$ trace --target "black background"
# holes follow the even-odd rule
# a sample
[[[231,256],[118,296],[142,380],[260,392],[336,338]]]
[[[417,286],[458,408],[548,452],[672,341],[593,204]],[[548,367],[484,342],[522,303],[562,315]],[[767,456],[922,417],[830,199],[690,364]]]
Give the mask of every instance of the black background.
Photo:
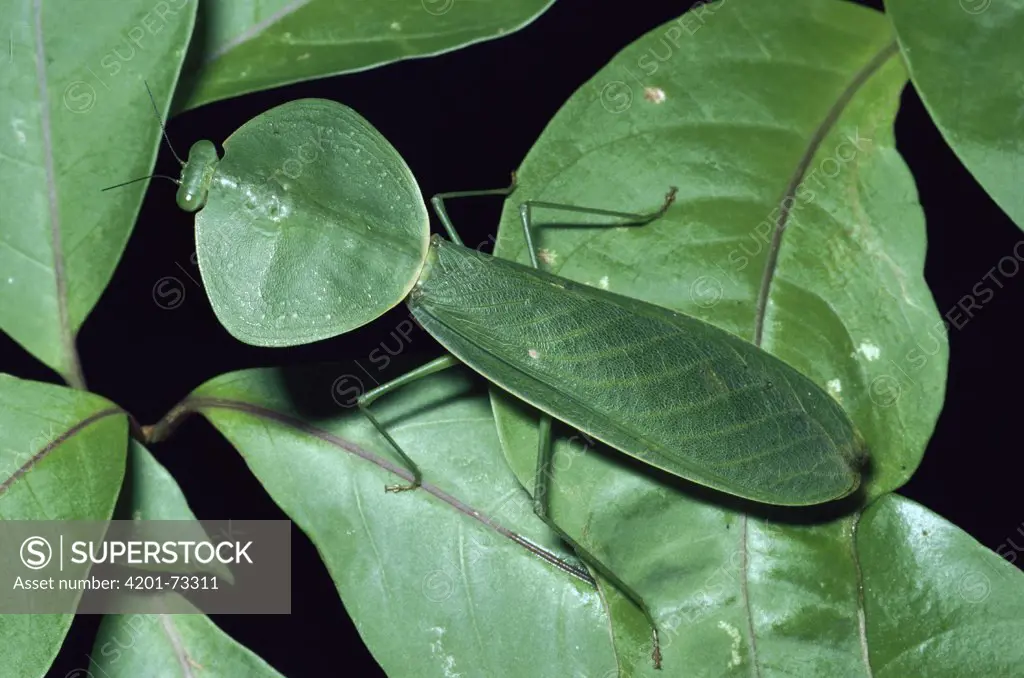
[[[279,103],[305,96],[332,98],[353,107],[374,124],[405,157],[427,196],[442,191],[503,186],[556,110],[618,51],[648,31],[676,18],[689,3],[561,0],[529,27],[511,36],[438,57],[399,63],[366,72],[276,89],[206,106],[171,119],[167,128],[180,154],[201,137],[221,141],[248,119]],[[353,359],[376,347],[398,323],[397,315],[345,337],[293,349],[260,349],[239,344],[218,325],[202,290],[193,257],[192,217],[175,209],[173,184],[154,181],[117,273],[80,333],[79,346],[89,388],[128,409],[141,423],[152,423],[195,387],[218,374],[243,368]],[[945,406],[921,467],[901,492],[950,520],[991,549],[1007,544],[1024,520],[1018,487],[1020,349],[1019,326],[1024,276],[1000,277],[1003,286],[962,329],[950,328],[951,357]],[[897,143],[915,177],[928,224],[927,278],[941,314],[948,313],[1023,238],[1021,232],[988,197],[945,144],[912,88],[906,89],[897,122]],[[287,676],[383,675],[356,633],[313,546],[296,529],[293,550],[293,615],[272,617],[216,616],[216,623]],[[199,518],[284,518],[232,448],[204,422],[193,418],[153,451],[175,476]],[[501,199],[480,199],[453,204],[451,213],[466,243],[480,242],[496,230]],[[85,665],[100,618],[79,616],[50,675],[60,677]],[[0,336],[0,368],[21,377],[56,382],[56,377],[5,336]],[[154,303],[153,285],[168,275],[177,278],[185,299],[171,311]],[[440,352],[430,339],[418,333],[412,345],[424,360]],[[156,171],[177,174],[176,164],[164,149]]]

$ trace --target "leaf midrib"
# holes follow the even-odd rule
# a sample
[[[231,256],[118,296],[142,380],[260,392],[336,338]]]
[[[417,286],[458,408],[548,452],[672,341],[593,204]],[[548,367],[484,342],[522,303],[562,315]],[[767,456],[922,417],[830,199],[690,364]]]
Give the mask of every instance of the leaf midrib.
[[[161,628],[170,644],[178,664],[182,672],[182,678],[195,678],[195,674],[192,669],[192,661],[188,652],[185,648],[183,640],[180,633],[176,627],[172,618],[167,614],[159,614],[159,619]]]
[[[776,272],[781,246],[782,237],[789,219],[795,195],[814,157],[827,135],[831,132],[849,103],[861,88],[887,61],[898,53],[898,43],[893,39],[876,53],[866,65],[854,75],[850,82],[836,100],[814,132],[806,148],[801,156],[779,201],[780,212],[775,224],[759,291],[755,315],[754,344],[760,347],[763,339],[763,329],[768,299]],[[790,207],[786,206],[788,199]]]
[[[265,30],[309,4],[313,0],[295,0],[263,20],[252,25],[226,42],[221,48],[210,53],[204,60],[204,65],[209,65],[239,46],[261,35]]]
[[[857,541],[860,522],[863,516],[863,511],[858,511],[854,517],[849,531],[851,546],[851,552],[856,575],[857,593],[858,637],[862,658],[868,678],[873,678],[874,675],[870,660],[870,649],[867,636],[866,621],[866,606],[863,573]]]
[[[99,411],[81,420],[48,443],[17,469],[7,478],[0,482],[0,496],[10,489],[18,479],[24,475],[53,451],[65,442],[92,424],[106,417],[126,413],[119,407],[114,406]]]
[[[149,429],[169,429],[175,426],[180,418],[191,413],[206,414],[206,410],[223,409],[235,411],[262,419],[266,419],[298,431],[340,448],[397,476],[408,483],[414,482],[414,476],[410,471],[347,440],[292,415],[250,402],[209,396],[189,396],[171,410],[164,420]],[[424,491],[450,506],[464,515],[475,520],[513,542],[554,567],[592,586],[597,586],[590,574],[563,561],[557,556],[523,536],[505,527],[483,512],[474,508],[432,483],[422,480],[417,487],[417,491]]]
[[[85,384],[74,343],[74,336],[69,317],[67,298],[67,286],[60,223],[59,208],[53,152],[53,147],[45,51],[42,20],[43,0],[33,0],[36,61],[36,77],[38,86],[40,123],[47,188],[51,242],[60,338],[64,356],[62,375],[72,387],[84,389]]]
[[[833,104],[822,121],[815,130],[790,179],[779,201],[779,215],[776,221],[767,255],[756,306],[753,343],[758,347],[762,345],[764,324],[768,300],[777,269],[782,239],[791,212],[794,197],[815,155],[826,137],[832,130],[854,96],[887,61],[898,53],[898,43],[893,39],[874,55],[855,75]],[[748,649],[751,654],[753,675],[757,678],[761,676],[760,666],[757,656],[757,643],[749,590],[749,579],[748,516],[744,513],[740,533],[741,563],[740,584],[748,630]],[[870,676],[871,668],[868,659],[864,629],[859,628],[865,663]],[[858,560],[857,567],[858,589],[862,589],[863,584]],[[863,619],[863,599],[858,601],[858,616]]]

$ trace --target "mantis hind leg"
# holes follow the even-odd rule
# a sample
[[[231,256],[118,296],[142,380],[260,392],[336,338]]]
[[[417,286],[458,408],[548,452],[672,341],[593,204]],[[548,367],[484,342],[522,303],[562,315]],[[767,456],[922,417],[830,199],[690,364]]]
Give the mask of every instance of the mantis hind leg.
[[[617,218],[625,221],[612,224],[600,225],[608,227],[641,226],[650,223],[663,215],[674,202],[678,191],[677,187],[671,187],[665,196],[661,207],[651,212],[643,213],[632,213],[542,201],[525,201],[520,206],[520,215],[527,247],[533,267],[539,269],[538,252],[535,242],[534,226],[532,222],[532,210],[539,208]],[[584,225],[590,227],[594,225]]]
[[[552,420],[549,414],[541,412],[539,426],[538,455],[534,478],[533,509],[537,516],[595,570],[633,601],[644,614],[652,628],[652,659],[655,668],[661,668],[661,656],[658,628],[649,609],[641,597],[556,524],[549,516],[549,492],[552,464]],[[676,187],[671,187],[664,198],[663,204],[656,210],[646,213],[631,213],[542,201],[526,201],[520,205],[520,214],[531,262],[534,268],[540,269],[532,222],[532,210],[540,208],[617,218],[623,220],[609,226],[642,226],[662,216],[674,202],[677,192]],[[432,196],[431,203],[444,228],[453,242],[462,243],[445,209],[444,200],[450,198],[489,196],[509,196],[516,188],[516,177],[513,172],[511,184],[507,188],[443,193]]]
[[[533,509],[536,515],[566,543],[593,569],[599,573],[632,601],[643,612],[652,629],[652,659],[655,669],[661,669],[661,652],[657,625],[643,598],[605,566],[585,548],[571,537],[557,525],[549,515],[549,490],[553,458],[552,431],[552,420],[549,414],[541,413],[538,430],[538,451],[534,482]]]
[[[387,492],[399,492],[414,489],[422,483],[422,475],[417,465],[394,439],[387,430],[369,409],[370,405],[379,398],[400,387],[427,376],[459,364],[458,360],[453,356],[449,354],[436,359],[397,378],[372,389],[358,398],[357,403],[360,411],[389,443],[406,464],[413,477],[411,483],[407,485],[391,485],[384,487]]]
[[[663,204],[656,211],[645,213],[636,213],[624,212],[543,201],[526,201],[520,205],[520,215],[526,242],[532,265],[535,269],[540,269],[538,253],[535,243],[532,210],[540,208],[618,218],[624,220],[608,226],[642,226],[662,216],[674,202],[678,189],[672,186],[664,198]],[[539,442],[537,463],[534,482],[534,509],[538,516],[550,524],[547,513],[547,501],[552,459],[551,432],[552,421],[550,415],[541,412],[539,424]]]
[[[553,459],[552,434],[552,417],[543,411],[540,416],[538,431],[538,450],[534,481],[533,506],[535,514],[573,548],[578,555],[635,603],[646,617],[652,629],[652,661],[656,670],[661,668],[661,651],[657,625],[648,607],[641,597],[556,524],[549,516],[549,491]],[[520,205],[520,216],[532,267],[540,269],[532,219],[532,209],[541,208],[623,219],[627,221],[613,224],[611,226],[642,226],[662,216],[674,202],[677,192],[672,186],[665,196],[662,206],[653,212],[645,213],[631,213],[541,201],[526,201]]]
[[[662,205],[657,210],[647,213],[632,213],[542,201],[526,201],[520,205],[520,216],[524,231],[525,238],[532,265],[535,269],[540,269],[538,253],[535,243],[532,215],[533,209],[540,208],[618,218],[626,220],[610,226],[642,226],[662,216],[674,202],[678,189],[672,186],[665,196]],[[551,459],[551,416],[542,412],[539,423],[540,441],[534,486],[534,510],[540,518],[547,520],[547,508],[546,501]],[[515,187],[515,174],[509,192]]]

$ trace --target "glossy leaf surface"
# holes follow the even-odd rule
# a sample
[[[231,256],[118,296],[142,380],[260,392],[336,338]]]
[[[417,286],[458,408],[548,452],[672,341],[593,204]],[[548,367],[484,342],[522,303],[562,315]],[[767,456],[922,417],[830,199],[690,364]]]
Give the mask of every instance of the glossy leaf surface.
[[[211,0],[203,4],[197,28],[196,46],[176,109],[186,110],[209,102],[308,79],[367,69],[403,59],[437,54],[508,34],[527,24],[548,7],[553,0],[496,0],[469,2],[465,0],[390,0],[386,2],[365,2],[358,0]]]
[[[0,520],[108,520],[112,515],[124,474],[128,428],[127,419],[120,409],[98,396],[58,386],[22,380],[0,373]],[[29,677],[43,676],[59,650],[73,618],[70,614],[0,615],[0,664],[6,674]]]
[[[744,546],[735,528],[742,526],[741,517],[720,512],[704,525],[710,530],[680,556],[673,575],[678,606],[665,608],[661,633],[665,667],[653,671],[649,655],[649,626],[641,614],[620,594],[606,586],[605,597],[613,617],[621,676],[654,678],[665,675],[691,675],[700,677],[797,676],[954,678],[969,675],[1013,675],[1024,653],[1015,639],[1021,635],[1024,604],[1024,574],[943,519],[912,501],[893,494],[880,498],[857,520],[846,518],[829,525],[796,528],[751,518],[747,524],[751,538]]]
[[[619,529],[619,547],[650,567],[648,574],[676,603],[653,608],[660,620],[664,667],[660,672],[651,667],[649,626],[633,605],[605,581],[597,597],[578,581],[493,531],[500,524],[557,554],[554,537],[530,516],[527,497],[502,467],[502,456],[489,431],[486,398],[456,369],[403,388],[379,403],[383,421],[422,466],[428,483],[414,492],[386,495],[383,484],[409,476],[387,473],[392,452],[354,411],[338,414],[331,395],[338,368],[318,366],[307,371],[254,370],[227,375],[203,386],[183,406],[200,411],[234,442],[273,497],[313,538],[367,644],[390,676],[481,675],[512,678],[524,675],[612,678],[623,676],[921,676],[925,678],[971,675],[975,665],[994,675],[1009,675],[1024,656],[1016,643],[1024,601],[1024,576],[955,527],[916,504],[895,495],[883,497],[861,516],[847,515],[816,525],[786,523],[806,511],[782,510],[760,519],[663,489],[661,505],[651,504],[644,484],[634,483],[634,500],[647,494],[649,503],[618,503],[629,496],[596,495],[593,530]],[[597,448],[573,459],[560,458],[559,469],[578,465]],[[671,531],[654,511],[661,509],[678,522]],[[602,605],[613,621],[614,654]]]
[[[802,372],[835,397],[867,439],[872,462],[863,500],[877,497],[904,484],[919,462],[942,404],[947,354],[945,332],[923,278],[925,231],[911,176],[895,149],[891,127],[906,78],[885,17],[842,2],[756,3],[739,0],[700,8],[636,41],[579,90],[555,117],[519,169],[520,187],[505,206],[496,252],[526,263],[517,204],[532,199],[639,212],[653,209],[668,186],[679,186],[678,203],[662,218],[641,228],[555,228],[559,224],[607,224],[606,219],[539,211],[541,258],[552,273],[692,314],[761,345]],[[558,441],[551,494],[552,516],[567,533],[646,602],[663,632],[666,670],[688,670],[696,657],[707,661],[695,675],[786,675],[795,657],[812,667],[810,675],[864,675],[857,600],[857,570],[849,538],[856,502],[807,511],[768,510],[709,493],[625,463],[611,453],[563,430]],[[498,396],[495,405],[503,447],[522,484],[532,487],[537,441],[533,412]],[[626,676],[650,671],[649,627],[629,603],[612,608],[613,626]]]
[[[83,381],[75,347],[76,334],[109,281],[134,224],[148,182],[141,182],[105,193],[102,188],[151,173],[161,136],[143,80],[147,81],[165,115],[193,26],[196,1],[176,2],[176,9],[152,0],[77,0],[71,3],[12,0],[0,4],[0,26],[10,27],[10,61],[0,68],[0,179],[5,195],[0,204],[0,328],[73,385]]]
[[[374,405],[375,413],[419,464],[425,484],[414,492],[385,493],[385,485],[409,480],[387,443],[355,409],[344,410],[335,401],[343,367],[324,365],[306,370],[251,370],[225,375],[200,387],[183,405],[201,412],[234,444],[276,503],[303,529],[317,547],[356,626],[373,655],[391,678],[449,678],[453,676],[605,676],[614,666],[599,597],[590,584],[568,574],[513,539],[526,539],[545,555],[568,557],[555,536],[533,516],[528,497],[517,484],[501,454],[487,397],[459,370],[450,370],[410,386]]]
[[[92,672],[83,676],[95,675],[113,678],[135,678],[139,676],[202,676],[212,678],[233,678],[240,676],[259,678],[277,678],[281,675],[256,655],[230,638],[205,615],[159,614],[106,615],[100,626],[89,665],[83,669]],[[175,480],[145,447],[133,440],[131,450],[127,510],[136,520],[196,520]],[[178,596],[173,591],[159,595]]]
[[[995,202],[1023,229],[1024,224],[1024,135],[1020,130],[1024,108],[1024,43],[1019,39],[1024,32],[1024,0],[962,0],[958,2],[926,3],[913,0],[887,0],[886,7],[897,33],[914,86],[946,141]]]
[[[680,187],[676,203],[662,218],[639,228],[587,228],[616,221],[536,209],[542,262],[552,273],[699,317],[752,342],[759,335],[762,347],[805,374],[838,401],[864,435],[873,460],[867,492],[871,497],[900,486],[916,468],[942,405],[947,355],[945,331],[923,277],[925,230],[911,175],[894,147],[892,124],[905,78],[886,20],[878,13],[841,2],[800,2],[770,5],[741,1],[708,6],[653,31],[626,49],[571,98],[546,129],[518,171],[519,187],[506,204],[496,248],[497,255],[527,262],[518,210],[519,203],[532,199],[639,212],[656,209],[668,186]],[[521,479],[531,476],[536,444],[527,437],[506,450]],[[498,404],[499,428],[533,425]]]
[[[954,678],[966,675],[1014,675],[1024,659],[1024,649],[1018,641],[1024,634],[1024,574],[997,555],[984,548],[966,533],[914,502],[892,495],[879,500],[865,512],[857,529],[856,547],[862,564],[867,630],[863,642],[867,644],[875,677],[890,678],[916,674],[928,678]]]

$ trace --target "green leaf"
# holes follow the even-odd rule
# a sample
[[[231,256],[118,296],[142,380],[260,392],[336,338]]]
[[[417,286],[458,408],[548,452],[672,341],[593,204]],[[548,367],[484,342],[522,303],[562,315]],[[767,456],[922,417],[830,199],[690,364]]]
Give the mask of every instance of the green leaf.
[[[336,369],[320,366],[307,371],[251,370],[226,375],[201,386],[176,411],[199,410],[234,444],[274,500],[303,529],[318,548],[348,610],[367,645],[389,676],[585,676],[603,678],[614,665],[599,597],[591,585],[565,572],[509,537],[528,539],[540,553],[567,557],[554,535],[532,515],[529,499],[518,485],[501,456],[487,399],[460,370],[451,370],[408,386],[374,406],[376,414],[424,472],[424,486],[411,492],[385,493],[385,485],[410,479],[389,447],[357,410],[341,410],[332,399]]]
[[[668,476],[656,477],[603,446],[592,447],[580,435],[557,438],[553,477],[549,492],[551,516],[580,548],[616,576],[605,588],[622,675],[753,676],[755,664],[764,676],[779,675],[768,670],[798,660],[814,668],[805,675],[863,675],[858,637],[857,572],[849,537],[853,519],[828,506],[799,510],[767,507],[694,490]],[[650,624],[615,588],[627,587],[644,602],[659,629],[665,675],[652,670]],[[526,427],[507,426],[501,429],[506,450],[516,449],[534,433]]]
[[[195,222],[198,261],[212,306],[220,322],[235,338],[259,346],[284,346],[307,343],[341,334],[371,321],[402,301],[414,286],[426,255],[430,223],[418,185],[401,156],[375,129],[352,109],[328,99],[299,99],[276,107],[250,120],[224,142],[224,158],[214,166],[195,166],[192,158],[213,147],[207,141],[194,144],[183,180],[202,174],[210,193]],[[192,182],[182,182],[188,195]]]
[[[665,216],[645,226],[628,228],[541,228],[539,237],[546,268],[559,275],[691,314],[760,344],[834,395],[866,438],[874,463],[866,491],[872,497],[902,485],[918,464],[943,402],[947,356],[945,331],[923,277],[925,230],[911,175],[894,146],[892,126],[905,76],[883,15],[851,4],[813,0],[771,4],[739,0],[703,7],[640,38],[578,90],[551,121],[518,170],[519,186],[504,207],[496,253],[527,262],[517,205],[531,199],[635,212],[656,209],[669,185],[679,187],[678,199]],[[528,436],[505,450],[520,479],[530,477],[537,446]],[[595,217],[534,210],[539,224],[595,224]],[[498,397],[499,427],[533,424],[511,413]]]
[[[144,675],[177,676],[201,675],[207,678],[233,678],[237,676],[274,677],[281,675],[255,654],[233,640],[204,615],[135,614],[105,616],[99,629],[87,674],[115,678],[133,678]],[[131,441],[130,479],[126,489],[126,508],[136,520],[196,520],[177,484],[167,470],[139,443]],[[179,597],[176,592],[167,596]]]
[[[673,599],[653,609],[660,622],[664,669],[655,672],[650,659],[650,629],[642,613],[604,580],[600,598],[614,620],[615,654],[611,654],[607,625],[593,592],[482,524],[490,519],[552,550],[555,538],[531,517],[524,495],[504,468],[488,422],[486,402],[468,389],[464,373],[445,372],[405,387],[380,403],[380,416],[398,440],[422,465],[427,483],[417,491],[386,495],[383,485],[397,478],[385,471],[394,458],[386,445],[353,410],[340,416],[327,397],[335,371],[322,366],[306,371],[252,370],[223,376],[205,385],[176,409],[176,416],[196,409],[210,419],[240,450],[273,497],[314,539],[367,643],[389,675],[580,675],[588,678],[686,676],[949,676],[973,675],[974,661],[994,675],[1009,675],[1024,657],[1018,642],[1024,605],[1024,576],[956,528],[912,502],[891,494],[881,498],[859,518],[850,514],[815,526],[785,524],[804,512],[781,510],[769,521],[700,502],[662,487],[655,503],[637,473],[628,492],[595,494],[589,530],[633,536],[617,554],[648,566],[644,576]],[[560,460],[559,469],[572,469],[602,451]],[[453,491],[446,496],[435,483],[442,475]],[[455,496],[463,500],[462,513],[451,504]],[[629,479],[628,469],[611,472]]]
[[[897,33],[902,51],[915,87],[940,132],[962,162],[994,200],[1020,226],[1024,230],[1024,136],[1020,131],[1024,107],[1024,45],[1019,38],[1024,32],[1024,0],[961,0],[957,2],[928,3],[911,0],[887,0],[886,7]]]
[[[125,515],[117,516],[121,519],[187,521],[196,520],[179,486],[167,469],[155,459],[150,451],[133,438],[130,443],[130,455],[127,476],[119,507]]]
[[[1024,573],[979,544],[967,534],[916,503],[893,495],[882,498],[866,511],[858,526],[856,544],[862,568],[867,624],[866,638],[875,678],[901,678],[912,674],[933,678],[957,678],[967,675],[1009,676],[1018,673],[1024,660],[1024,648],[1019,641],[1024,635]]]
[[[68,3],[16,0],[0,4],[0,26],[11,27],[11,61],[0,70],[0,122],[5,130],[0,138],[0,180],[6,197],[0,204],[0,328],[44,363],[56,370],[73,386],[83,382],[75,346],[75,335],[109,281],[130,233],[144,194],[146,181],[103,194],[102,188],[150,173],[161,137],[142,78],[146,79],[165,114],[186,49],[194,20],[195,2],[155,3],[151,0],[84,0]]]
[[[0,446],[0,520],[106,520],[111,518],[124,473],[128,426],[127,418],[120,409],[98,396],[58,386],[22,380],[0,373],[0,431],[4,432]],[[0,615],[0,637],[5,638],[0,650],[0,665],[13,675],[29,677],[44,675],[60,647],[74,615]]]
[[[632,604],[611,587],[604,592],[614,624],[621,677],[685,675],[697,678],[811,676],[898,678],[955,678],[968,675],[1012,676],[1024,657],[1019,641],[1024,627],[1024,574],[951,524],[910,500],[891,494],[880,498],[858,520],[848,517],[818,527],[792,527],[750,519],[747,545],[742,547],[735,530],[743,517],[691,503],[694,518],[704,518],[702,537],[694,530],[679,537],[680,546],[671,572],[662,568],[664,591],[673,591],[673,601],[660,609],[663,671],[652,670],[648,623]],[[652,551],[663,550],[664,537]]]
[[[197,520],[191,511],[186,500],[177,483],[171,475],[141,443],[132,438],[129,450],[129,459],[124,487],[120,496],[115,517],[122,520],[187,521]],[[202,566],[196,563],[156,564],[139,564],[136,569],[175,573],[209,572],[230,583],[234,583],[234,577],[229,567],[217,560]],[[196,525],[190,532],[189,538],[198,541],[209,540],[201,525]]]
[[[197,30],[197,53],[190,56],[189,71],[175,109],[180,112],[213,101],[304,80],[366,69],[409,58],[434,55],[510,33],[530,23],[550,5],[554,0],[532,0],[473,2],[462,0],[404,0],[376,3],[347,0],[214,0],[203,4]]]
[[[205,678],[234,678],[242,676],[257,678],[282,676],[257,655],[233,640],[204,615],[138,615],[107,615],[101,623],[92,657],[95,675],[113,678],[135,678],[139,676],[201,676]]]
[[[833,394],[867,438],[873,465],[863,501],[902,486],[919,462],[942,404],[947,356],[945,332],[923,278],[925,231],[911,176],[895,148],[891,127],[906,78],[884,16],[850,4],[809,0],[775,4],[737,0],[700,8],[636,41],[579,90],[555,117],[519,169],[520,187],[505,206],[496,252],[526,262],[517,204],[530,199],[639,212],[655,208],[668,186],[679,186],[677,202],[663,218],[639,228],[548,228],[540,231],[541,259],[559,275],[689,313],[762,345]],[[575,542],[645,604],[662,632],[665,671],[714,676],[784,673],[798,656],[812,675],[864,675],[857,598],[858,573],[850,538],[852,503],[806,511],[774,510],[710,493],[628,464],[622,455],[565,435],[557,439],[550,501],[552,517]],[[535,413],[495,392],[495,409],[503,448],[521,483],[532,486],[537,445]],[[607,597],[623,675],[646,675],[651,670],[649,624],[629,601],[609,590]],[[596,224],[592,218],[535,211],[548,224]]]

